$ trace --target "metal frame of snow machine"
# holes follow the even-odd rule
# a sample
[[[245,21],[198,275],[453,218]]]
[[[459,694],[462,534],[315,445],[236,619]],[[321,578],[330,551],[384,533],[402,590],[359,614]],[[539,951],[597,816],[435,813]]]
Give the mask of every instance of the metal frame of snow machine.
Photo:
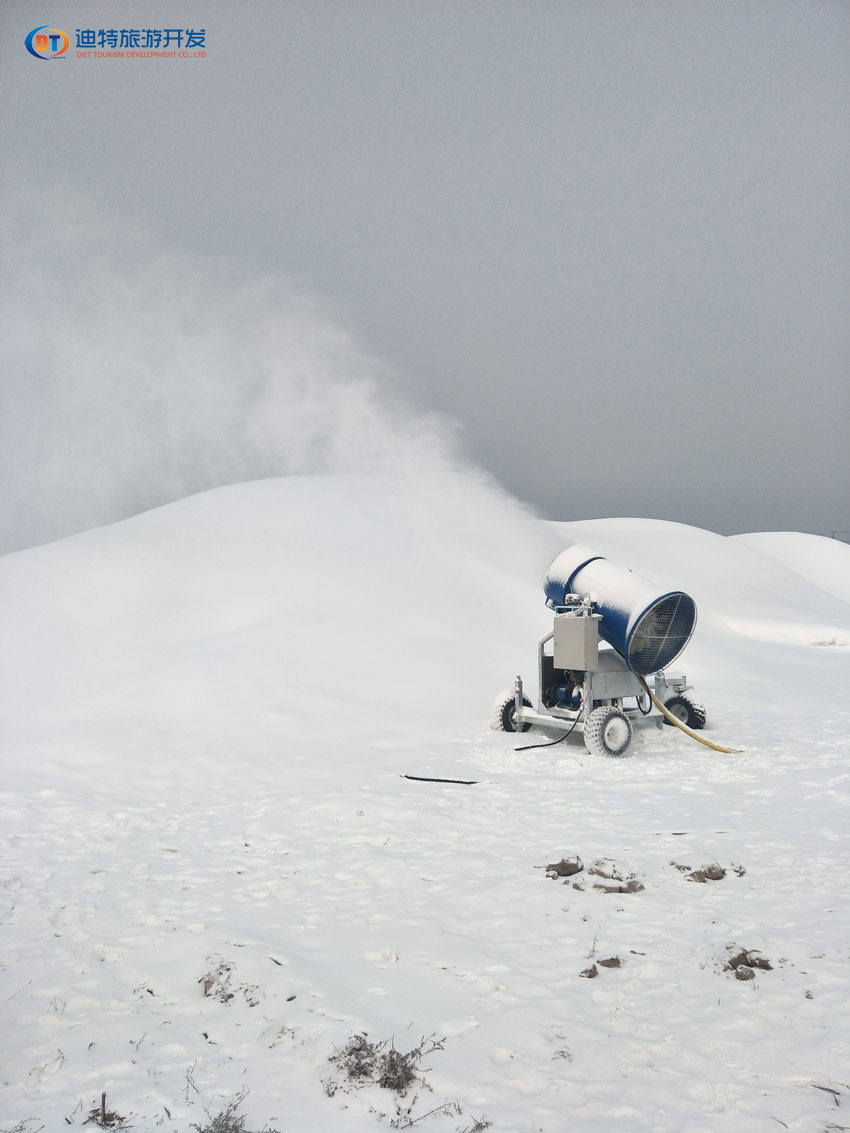
[[[653,726],[660,728],[668,721],[653,705],[642,678],[629,669],[623,657],[614,648],[599,649],[599,615],[587,597],[567,593],[555,610],[553,629],[538,642],[538,701],[536,709],[524,693],[521,675],[516,678],[513,696],[506,692],[494,702],[491,724],[497,730],[520,732],[535,727],[551,732],[583,733],[585,748],[594,755],[623,756],[628,749],[635,729]],[[705,712],[700,703],[686,694],[690,687],[683,673],[658,671],[653,678],[655,696],[677,719],[695,729],[705,725]]]

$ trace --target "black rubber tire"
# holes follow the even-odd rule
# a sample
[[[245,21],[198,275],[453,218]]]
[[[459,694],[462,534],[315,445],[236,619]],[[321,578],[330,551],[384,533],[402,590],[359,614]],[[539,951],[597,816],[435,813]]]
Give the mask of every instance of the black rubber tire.
[[[665,707],[683,724],[691,730],[700,730],[704,728],[706,723],[706,711],[702,704],[685,695],[677,695],[668,699],[665,703]],[[675,726],[665,716],[664,723],[669,726]]]
[[[505,693],[496,698],[491,709],[491,726],[494,730],[512,733],[517,731],[515,723],[515,698],[513,693]],[[532,704],[528,697],[523,696],[522,701],[523,705],[531,708]],[[528,732],[532,725],[528,723],[523,723],[521,731]]]
[[[622,757],[630,745],[633,733],[632,726],[627,716],[617,706],[609,705],[594,709],[590,714],[584,727],[584,741],[587,751],[591,754],[612,757]]]

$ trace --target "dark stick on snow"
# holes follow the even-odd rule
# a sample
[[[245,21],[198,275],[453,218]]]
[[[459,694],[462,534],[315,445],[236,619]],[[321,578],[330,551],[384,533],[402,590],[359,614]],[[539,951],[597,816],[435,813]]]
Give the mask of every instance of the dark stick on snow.
[[[473,781],[445,778],[425,777],[405,774],[402,777],[409,780],[421,782],[426,782],[443,783],[465,785],[475,785],[479,781]]]

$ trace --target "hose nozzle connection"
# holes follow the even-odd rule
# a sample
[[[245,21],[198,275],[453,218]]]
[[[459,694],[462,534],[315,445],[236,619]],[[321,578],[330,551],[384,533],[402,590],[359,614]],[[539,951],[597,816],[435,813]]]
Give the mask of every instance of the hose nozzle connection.
[[[638,674],[637,679],[652,702],[670,722],[696,741],[716,751],[728,754],[742,754],[742,749],[730,749],[713,743],[705,739],[687,727],[670,712],[656,697],[649,688],[644,678]]]

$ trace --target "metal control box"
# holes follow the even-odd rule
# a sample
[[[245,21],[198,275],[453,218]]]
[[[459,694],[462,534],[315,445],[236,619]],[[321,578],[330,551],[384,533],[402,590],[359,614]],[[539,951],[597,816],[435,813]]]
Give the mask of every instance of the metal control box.
[[[586,671],[596,669],[598,660],[598,624],[600,620],[599,615],[556,614],[554,620],[554,669]]]

